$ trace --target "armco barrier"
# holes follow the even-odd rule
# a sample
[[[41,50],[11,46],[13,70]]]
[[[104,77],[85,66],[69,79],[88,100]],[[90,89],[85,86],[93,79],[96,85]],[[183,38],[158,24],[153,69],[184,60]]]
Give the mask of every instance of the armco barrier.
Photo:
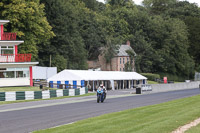
[[[76,89],[64,89],[54,90],[38,91],[25,91],[9,92],[0,92],[0,101],[7,101],[24,100],[41,99],[46,99],[55,97],[68,96],[82,95],[88,93],[88,88],[78,88]]]
[[[150,85],[152,86],[152,91],[155,92],[159,92],[170,91],[179,90],[190,89],[199,88],[200,81],[197,81],[193,82],[185,83],[187,82],[183,83],[179,83],[169,84],[154,84]]]
[[[0,92],[0,101],[5,101],[5,92]]]

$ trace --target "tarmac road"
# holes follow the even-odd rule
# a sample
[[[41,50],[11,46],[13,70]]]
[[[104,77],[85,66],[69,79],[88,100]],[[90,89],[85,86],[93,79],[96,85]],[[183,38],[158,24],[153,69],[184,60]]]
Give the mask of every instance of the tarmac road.
[[[130,95],[130,94],[125,97],[120,96],[116,98],[112,98],[108,96],[104,103],[96,103],[96,98],[97,97],[93,96],[78,98],[65,99],[61,101],[57,102],[53,99],[50,104],[46,101],[22,103],[9,105],[0,105],[0,133],[27,133],[36,130],[48,128],[70,123],[80,120],[101,115],[106,113],[117,112],[123,110],[144,106],[156,104],[165,102],[181,98],[188,97],[200,94],[200,89],[191,89],[189,90],[172,91],[168,92],[156,93],[144,95]]]

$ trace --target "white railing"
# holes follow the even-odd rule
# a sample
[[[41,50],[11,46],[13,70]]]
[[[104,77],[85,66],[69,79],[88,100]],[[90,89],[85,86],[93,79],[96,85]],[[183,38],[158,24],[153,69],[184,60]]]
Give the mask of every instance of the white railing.
[[[145,84],[141,85],[142,92],[143,91],[152,91],[152,86],[147,84]]]

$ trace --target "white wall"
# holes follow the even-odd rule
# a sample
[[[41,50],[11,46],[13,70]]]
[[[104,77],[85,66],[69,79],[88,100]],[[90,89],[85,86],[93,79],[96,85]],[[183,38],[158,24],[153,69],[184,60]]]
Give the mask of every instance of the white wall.
[[[32,67],[33,71],[33,79],[47,79],[52,76],[56,74],[57,74],[57,67],[46,67],[34,66]]]
[[[168,91],[179,90],[188,89],[199,88],[200,82],[200,81],[194,81],[196,82],[182,83],[167,84],[152,84],[151,87],[152,85],[152,90],[155,92],[161,92]]]
[[[1,78],[0,81],[0,87],[9,86],[29,86],[30,84],[30,79],[28,78]]]

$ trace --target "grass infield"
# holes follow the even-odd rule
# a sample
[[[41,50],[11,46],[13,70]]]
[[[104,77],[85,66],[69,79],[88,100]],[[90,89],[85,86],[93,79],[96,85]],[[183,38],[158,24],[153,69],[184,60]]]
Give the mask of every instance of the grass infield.
[[[17,91],[40,91],[40,88],[38,87],[1,87],[0,90],[0,92],[4,92]],[[47,88],[50,90],[56,90],[56,88]]]
[[[158,82],[148,80],[148,84],[158,84]]]
[[[181,126],[186,124],[200,117],[200,95],[176,100],[160,104],[142,107],[123,111],[104,115],[83,120],[70,124],[44,130],[37,131],[33,133],[169,133],[174,130]],[[198,127],[198,133],[200,131]]]

